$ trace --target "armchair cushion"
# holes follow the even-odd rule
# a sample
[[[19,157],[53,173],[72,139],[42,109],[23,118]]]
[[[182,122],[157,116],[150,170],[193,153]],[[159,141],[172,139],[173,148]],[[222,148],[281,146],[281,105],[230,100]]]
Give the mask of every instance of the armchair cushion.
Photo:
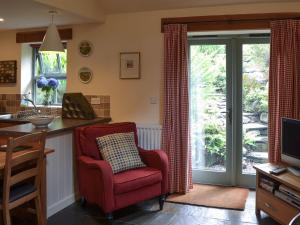
[[[160,170],[148,167],[143,167],[145,168],[140,168],[136,169],[128,170],[114,175],[113,181],[114,185],[114,192],[115,194],[119,194],[126,193],[132,191],[151,185],[161,182],[162,178],[162,175]]]
[[[136,126],[134,123],[130,122],[121,122],[123,123],[106,124],[102,124],[92,125],[76,128],[75,136],[76,134],[77,155],[78,157],[82,155],[88,156],[94,159],[98,160],[102,159],[99,151],[97,145],[96,138],[99,137],[110,134],[119,133],[130,132],[134,132],[136,145],[138,145],[138,140]]]
[[[97,138],[97,142],[102,158],[108,162],[111,166],[114,174],[127,170],[135,168],[145,167],[145,165],[142,161],[140,157],[139,152],[136,146],[133,131],[128,133],[117,133],[103,136]]]

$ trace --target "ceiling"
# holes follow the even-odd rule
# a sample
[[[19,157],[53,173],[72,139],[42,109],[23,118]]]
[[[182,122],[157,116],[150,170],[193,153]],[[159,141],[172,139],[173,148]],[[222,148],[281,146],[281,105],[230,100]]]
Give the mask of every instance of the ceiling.
[[[48,11],[54,8],[36,2],[32,0],[0,0],[0,18],[4,18],[5,22],[0,22],[0,30],[11,29],[36,28],[48,26],[51,21],[51,17]],[[54,18],[54,22],[59,25],[64,25],[91,22],[90,19],[79,16],[59,9],[57,14]]]
[[[191,7],[210,6],[234,4],[277,2],[282,2],[282,0],[125,0],[58,0],[51,0],[47,6],[47,1],[37,0],[0,0],[0,18],[4,18],[5,22],[0,22],[0,30],[10,29],[37,28],[47,26],[50,22],[50,16],[47,12],[52,9],[57,8],[58,13],[55,17],[54,22],[58,25],[66,25],[83,23],[98,22],[85,16],[90,14],[95,12],[95,1],[100,11],[105,13],[103,14],[112,14],[128,12],[148,11],[153,10],[174,9]],[[73,13],[77,11],[66,10],[69,8],[64,6],[64,9],[60,7],[65,2],[65,6],[71,6],[69,4],[78,5],[78,13]],[[86,5],[93,2],[94,5],[90,4],[90,9],[93,8],[94,12],[89,13],[82,9],[81,5]],[[53,7],[56,3],[58,7]],[[291,1],[300,1],[298,0],[288,0]]]
[[[112,14],[126,12],[148,11],[153,10],[173,9],[194,7],[209,6],[225,5],[236,4],[259,3],[278,2],[282,2],[282,0],[126,0],[128,1],[122,0],[100,0],[103,7],[104,12],[108,14]],[[293,1],[297,2],[298,0],[289,0],[289,2]]]

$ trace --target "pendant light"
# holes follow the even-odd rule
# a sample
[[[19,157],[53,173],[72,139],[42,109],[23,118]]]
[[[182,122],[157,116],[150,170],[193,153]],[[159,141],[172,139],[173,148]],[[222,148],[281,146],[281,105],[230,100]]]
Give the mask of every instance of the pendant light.
[[[49,11],[49,12],[51,15],[51,23],[47,29],[46,33],[43,39],[43,42],[39,49],[40,52],[64,52],[65,50],[62,43],[56,26],[53,22],[54,16],[57,12],[55,11]]]

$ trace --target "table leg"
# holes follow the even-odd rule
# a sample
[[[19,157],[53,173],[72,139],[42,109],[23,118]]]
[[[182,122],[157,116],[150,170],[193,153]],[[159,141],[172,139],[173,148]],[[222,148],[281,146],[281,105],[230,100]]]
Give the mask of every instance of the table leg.
[[[256,208],[255,211],[256,216],[258,216],[259,218],[260,214],[260,209]]]

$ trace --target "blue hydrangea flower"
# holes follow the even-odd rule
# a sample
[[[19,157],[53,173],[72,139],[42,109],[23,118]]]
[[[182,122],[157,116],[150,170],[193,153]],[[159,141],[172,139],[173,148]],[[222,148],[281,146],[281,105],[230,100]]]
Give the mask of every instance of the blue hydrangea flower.
[[[58,86],[58,81],[54,78],[50,78],[48,81],[49,88],[50,86],[51,88],[56,89]]]
[[[43,88],[47,86],[48,84],[48,80],[44,77],[42,76],[38,79],[37,84],[38,89],[39,88]]]

